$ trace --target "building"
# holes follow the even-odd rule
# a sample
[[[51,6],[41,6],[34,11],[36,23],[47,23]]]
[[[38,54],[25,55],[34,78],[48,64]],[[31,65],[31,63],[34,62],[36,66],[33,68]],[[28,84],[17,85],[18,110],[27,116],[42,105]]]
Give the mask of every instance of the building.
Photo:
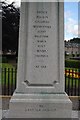
[[[70,41],[66,41],[64,42],[65,44],[65,52],[67,55],[71,55],[69,54],[73,55],[71,54],[78,55],[80,54],[80,44],[78,43],[71,43]]]

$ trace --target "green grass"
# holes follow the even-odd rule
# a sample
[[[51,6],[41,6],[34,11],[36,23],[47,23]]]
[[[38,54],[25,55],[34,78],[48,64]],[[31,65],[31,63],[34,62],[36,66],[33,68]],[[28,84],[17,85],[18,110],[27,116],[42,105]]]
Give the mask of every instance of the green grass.
[[[70,70],[68,69],[73,70],[78,70],[80,69],[76,68],[65,67],[65,69]]]
[[[0,68],[13,68],[15,67],[11,64],[6,63],[2,63],[2,65],[0,62]]]

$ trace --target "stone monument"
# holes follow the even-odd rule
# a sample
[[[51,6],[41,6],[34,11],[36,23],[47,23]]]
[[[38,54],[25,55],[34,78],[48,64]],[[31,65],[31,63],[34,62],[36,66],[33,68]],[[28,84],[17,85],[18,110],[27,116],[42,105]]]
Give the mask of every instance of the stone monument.
[[[10,101],[9,114],[8,118],[71,118],[72,109],[72,105],[67,95],[64,91],[64,39],[64,32],[63,34],[64,28],[64,20],[63,22],[64,15],[63,17],[64,11],[63,2],[21,2],[21,10],[20,21],[19,42],[19,49],[18,62],[17,83],[17,87]]]

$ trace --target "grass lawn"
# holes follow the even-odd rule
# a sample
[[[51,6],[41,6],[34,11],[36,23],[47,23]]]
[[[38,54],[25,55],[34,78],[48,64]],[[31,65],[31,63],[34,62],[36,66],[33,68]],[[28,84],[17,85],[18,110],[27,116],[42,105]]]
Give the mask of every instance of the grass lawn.
[[[2,63],[2,65],[0,62],[0,68],[13,68],[15,67],[11,64],[6,63]]]
[[[70,70],[80,70],[77,68],[73,68],[65,67],[65,69]]]

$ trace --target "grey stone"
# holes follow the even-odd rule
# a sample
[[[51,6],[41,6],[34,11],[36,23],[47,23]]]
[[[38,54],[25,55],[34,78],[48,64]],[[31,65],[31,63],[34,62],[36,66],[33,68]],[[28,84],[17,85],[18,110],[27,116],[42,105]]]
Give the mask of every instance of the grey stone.
[[[64,53],[63,48],[64,50],[63,31],[63,26],[64,28],[63,21],[63,3],[54,2],[52,3],[30,3],[24,2],[23,4],[22,2],[21,13],[20,31],[19,42],[19,53],[18,66],[18,70],[17,81],[18,79],[17,88],[17,92],[30,93],[35,92],[39,93],[39,91],[42,92],[53,92],[55,93],[64,92],[64,73],[63,75],[64,67]],[[41,21],[50,22],[48,23],[36,23],[36,21],[43,22]],[[45,52],[41,52],[42,50],[47,51]],[[40,12],[41,10],[41,14]]]
[[[80,111],[74,111],[74,110],[72,111],[72,116],[71,119],[66,119],[66,120],[80,120],[80,116],[77,114],[80,113]],[[3,118],[7,118],[7,117],[9,110],[3,110]],[[65,120],[65,119],[61,119],[61,120]],[[0,110],[1,112],[2,110]],[[39,120],[41,119],[39,118]],[[58,120],[60,120],[59,118]],[[49,120],[47,119],[47,120]],[[56,119],[57,120],[57,119]]]
[[[10,101],[9,112],[8,117],[11,118],[71,118],[72,112],[72,105],[67,95],[64,91],[64,45],[63,30],[64,26],[63,21],[64,8],[63,3],[57,2],[32,2],[34,3],[28,2],[22,2],[21,5],[20,29],[19,36],[19,54],[18,63],[17,84],[17,88]]]
[[[67,95],[63,94],[14,94],[14,95],[11,100],[10,103],[10,107],[9,116],[7,117],[12,118],[71,118],[71,114],[72,114],[71,110],[72,106],[70,100],[69,100]]]

